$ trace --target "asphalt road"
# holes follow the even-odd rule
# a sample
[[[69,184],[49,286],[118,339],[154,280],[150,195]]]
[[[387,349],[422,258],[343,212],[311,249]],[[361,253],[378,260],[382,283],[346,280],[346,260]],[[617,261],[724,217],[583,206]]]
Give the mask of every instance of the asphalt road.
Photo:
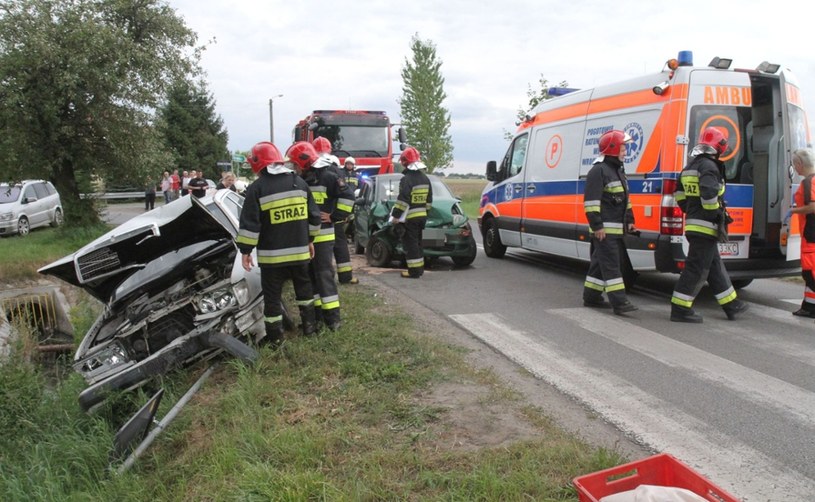
[[[586,266],[582,263],[552,259],[538,254],[511,250],[504,259],[489,259],[481,251],[473,266],[456,270],[446,258],[436,261],[421,280],[404,280],[397,268],[370,275],[455,323],[527,371],[581,403],[637,441],[653,450],[671,453],[744,501],[813,500],[815,492],[815,322],[790,315],[800,302],[803,284],[784,280],[756,280],[739,295],[751,308],[740,320],[728,321],[707,288],[702,291],[695,307],[706,318],[703,325],[689,325],[669,322],[670,296],[676,276],[652,274],[642,276],[630,298],[641,310],[624,317],[582,306],[581,295]],[[128,204],[109,207],[109,220],[119,222],[144,210],[141,206]]]

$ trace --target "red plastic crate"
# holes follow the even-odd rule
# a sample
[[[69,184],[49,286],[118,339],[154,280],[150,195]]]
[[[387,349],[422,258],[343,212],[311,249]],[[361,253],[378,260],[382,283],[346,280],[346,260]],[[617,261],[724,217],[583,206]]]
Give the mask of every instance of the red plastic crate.
[[[640,485],[649,485],[684,488],[712,502],[738,502],[737,498],[720,488],[698,473],[669,454],[663,453],[615,467],[578,477],[574,479],[580,502],[598,502],[600,498],[610,495],[635,489]]]

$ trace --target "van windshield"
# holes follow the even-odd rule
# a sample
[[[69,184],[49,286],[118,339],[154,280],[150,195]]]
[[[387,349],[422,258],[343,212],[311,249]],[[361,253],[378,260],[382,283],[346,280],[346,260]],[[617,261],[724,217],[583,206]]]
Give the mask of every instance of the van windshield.
[[[4,186],[0,188],[0,204],[5,203],[11,203],[16,202],[19,198],[21,190],[19,186]]]

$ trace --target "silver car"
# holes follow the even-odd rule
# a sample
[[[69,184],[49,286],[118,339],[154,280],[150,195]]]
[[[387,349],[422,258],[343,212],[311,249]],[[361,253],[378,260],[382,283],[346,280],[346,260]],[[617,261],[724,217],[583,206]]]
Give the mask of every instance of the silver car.
[[[53,185],[49,181],[35,180],[26,180],[16,184],[0,183],[0,235],[18,234],[22,236],[28,235],[31,229],[46,225],[59,226],[63,223],[64,217],[60,197]]]
[[[257,353],[247,342],[260,340],[265,336],[262,293],[259,267],[247,273],[241,266],[241,256],[235,243],[243,197],[229,190],[220,190],[213,195],[202,198],[186,196],[135,217],[68,256],[40,269],[40,273],[56,276],[87,291],[106,305],[104,311],[85,335],[75,355],[74,368],[83,375],[90,386],[80,394],[80,404],[86,411],[102,402],[110,391],[130,389],[172,369],[223,351],[249,361],[257,357]]]

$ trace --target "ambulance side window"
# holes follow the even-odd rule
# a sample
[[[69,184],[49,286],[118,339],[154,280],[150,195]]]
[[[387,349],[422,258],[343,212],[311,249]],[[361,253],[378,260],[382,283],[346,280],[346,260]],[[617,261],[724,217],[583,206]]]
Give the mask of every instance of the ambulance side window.
[[[529,136],[525,133],[524,135],[517,137],[508,151],[501,165],[501,172],[506,174],[505,178],[509,178],[514,176],[521,172],[524,164]]]

